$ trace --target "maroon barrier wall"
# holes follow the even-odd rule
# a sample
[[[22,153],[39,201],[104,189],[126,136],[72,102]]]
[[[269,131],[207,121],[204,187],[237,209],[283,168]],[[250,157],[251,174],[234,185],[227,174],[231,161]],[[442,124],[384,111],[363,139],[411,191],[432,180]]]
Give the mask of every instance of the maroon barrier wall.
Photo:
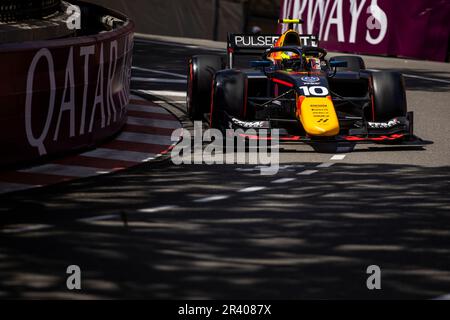
[[[440,61],[445,61],[447,57],[450,33],[450,0],[294,0],[283,0],[280,16],[285,17],[301,18],[305,19],[305,24],[299,27],[301,32],[318,34],[322,46],[330,50],[336,51],[397,56]]]
[[[39,41],[0,45],[0,165],[31,161],[41,157],[63,153],[94,145],[119,131],[126,121],[125,107],[129,99],[129,85],[131,69],[134,24],[128,20],[122,27],[96,35],[47,41]],[[117,16],[117,13],[109,11],[110,15]]]

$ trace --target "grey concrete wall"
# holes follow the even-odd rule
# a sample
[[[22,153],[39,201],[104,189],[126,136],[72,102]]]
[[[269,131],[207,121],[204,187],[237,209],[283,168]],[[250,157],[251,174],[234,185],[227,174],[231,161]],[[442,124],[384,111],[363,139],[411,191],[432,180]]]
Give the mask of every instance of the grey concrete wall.
[[[214,27],[214,0],[87,0],[90,2],[114,9],[122,12],[135,21],[136,27],[136,32],[143,33],[181,37],[208,39],[213,39]],[[242,1],[234,1],[220,0],[218,40],[226,40],[226,36],[227,32],[234,32],[238,33],[243,31],[244,23],[244,9]]]

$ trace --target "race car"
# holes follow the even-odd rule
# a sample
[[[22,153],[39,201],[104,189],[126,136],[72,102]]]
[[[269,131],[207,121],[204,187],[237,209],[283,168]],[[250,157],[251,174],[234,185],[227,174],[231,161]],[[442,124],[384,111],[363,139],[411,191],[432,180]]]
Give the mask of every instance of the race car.
[[[227,58],[211,55],[199,55],[191,57],[188,64],[187,107],[189,116],[193,120],[207,119],[211,127],[224,131],[228,129],[245,129],[265,130],[280,129],[280,140],[297,141],[313,144],[325,141],[362,143],[385,143],[417,146],[424,142],[413,135],[413,112],[407,112],[407,104],[404,81],[402,75],[396,72],[375,72],[366,69],[363,59],[358,56],[337,56],[327,59],[327,51],[319,46],[317,37],[313,35],[301,35],[293,29],[294,23],[302,23],[301,20],[283,19],[278,22],[288,24],[288,30],[281,35],[264,35],[228,34]],[[243,69],[233,67],[236,56],[262,54],[259,60],[251,61],[249,68]],[[258,139],[258,134],[246,137]]]

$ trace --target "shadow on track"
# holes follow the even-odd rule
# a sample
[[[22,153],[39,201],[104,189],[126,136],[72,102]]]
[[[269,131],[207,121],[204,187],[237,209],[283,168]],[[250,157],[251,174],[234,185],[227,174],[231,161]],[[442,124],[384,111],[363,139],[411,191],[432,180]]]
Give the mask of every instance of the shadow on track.
[[[144,165],[124,173],[75,182],[63,189],[56,187],[2,197],[0,209],[3,227],[22,222],[51,223],[53,228],[32,232],[13,234],[0,233],[0,298],[236,298],[271,299],[320,298],[431,298],[450,292],[450,198],[449,193],[450,167],[430,168],[414,166],[387,165],[339,164],[307,177],[296,176],[296,169],[283,171],[276,177],[263,177],[251,172],[237,172],[233,166],[191,166],[148,168]],[[69,264],[78,264],[82,271],[82,289],[80,293],[69,292],[65,287],[66,269]],[[382,268],[382,290],[375,292],[366,289],[366,267],[374,263]],[[88,223],[74,222],[79,218],[105,214],[121,214],[127,217],[127,227],[120,218]],[[231,198],[211,203],[194,203],[194,199],[217,194],[227,195]],[[241,188],[255,185],[267,186],[266,190],[247,194],[235,192]],[[140,209],[171,205],[175,207],[163,212],[136,213]],[[284,177],[297,177],[298,181],[280,185],[269,182]]]

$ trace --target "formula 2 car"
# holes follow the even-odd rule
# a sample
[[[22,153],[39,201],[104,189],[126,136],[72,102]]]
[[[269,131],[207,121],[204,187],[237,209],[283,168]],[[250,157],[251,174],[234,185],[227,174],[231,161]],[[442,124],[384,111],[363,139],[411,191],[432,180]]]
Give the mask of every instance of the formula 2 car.
[[[289,29],[280,36],[274,35],[259,35],[229,34],[226,63],[223,57],[210,55],[193,56],[189,61],[188,72],[187,104],[189,116],[194,120],[207,118],[211,127],[221,129],[239,129],[271,130],[275,128],[280,129],[280,140],[307,142],[313,146],[320,142],[383,143],[418,146],[425,143],[413,135],[413,112],[407,112],[407,104],[403,76],[396,72],[374,72],[366,70],[363,58],[356,56],[338,56],[326,60],[327,51],[319,47],[317,38],[312,35],[301,35],[293,29],[293,23],[301,23],[301,20],[282,19],[279,23],[289,23]],[[250,63],[251,69],[238,69],[234,67],[234,58],[239,55],[253,55],[262,53],[262,59]],[[257,134],[247,138],[259,138]]]

